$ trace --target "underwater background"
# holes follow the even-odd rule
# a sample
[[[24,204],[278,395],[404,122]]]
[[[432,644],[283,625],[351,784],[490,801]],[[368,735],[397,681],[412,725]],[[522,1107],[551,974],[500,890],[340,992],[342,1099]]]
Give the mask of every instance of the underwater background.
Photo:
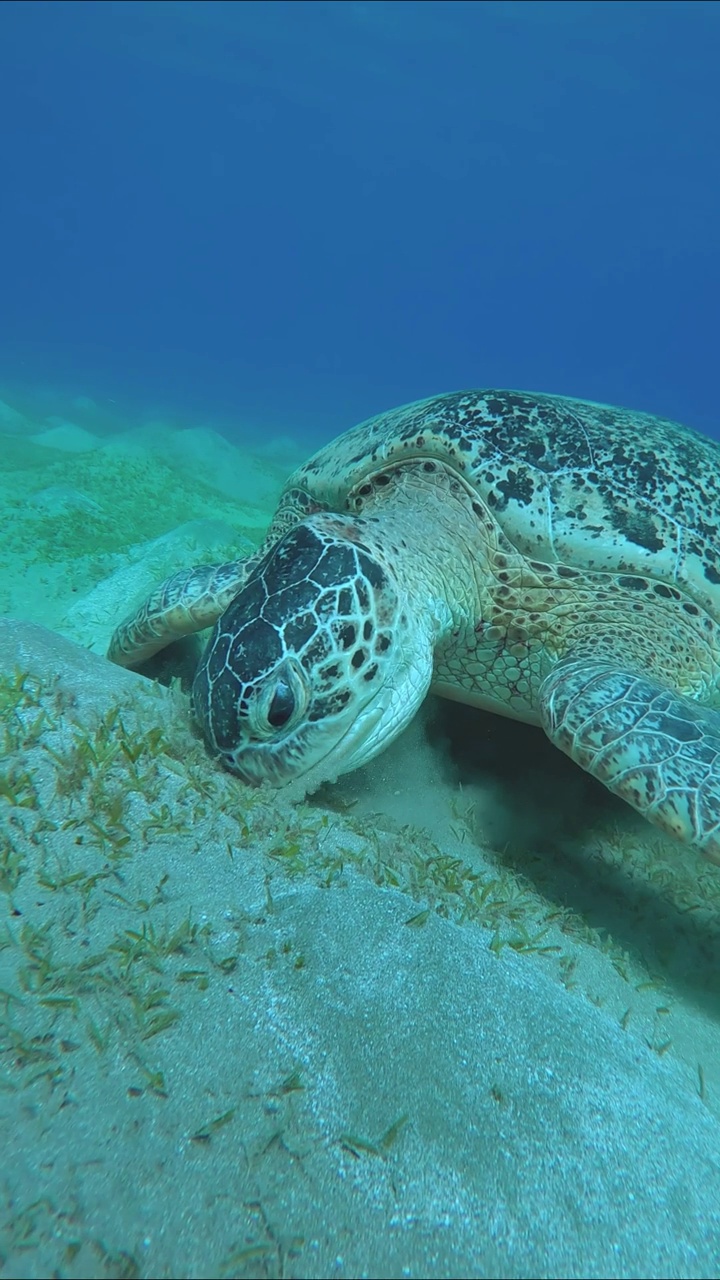
[[[538,730],[433,698],[387,753],[300,804],[245,786],[210,759],[192,724],[185,685],[154,683],[104,661],[113,627],[165,577],[181,568],[250,554],[262,539],[288,473],[314,449],[367,416],[437,392],[489,385],[552,392],[658,413],[720,438],[716,382],[720,281],[720,6],[716,3],[484,3],[424,0],[154,3],[5,1],[0,7],[0,1277],[720,1276],[720,871],[661,836],[558,753]]]
[[[487,385],[553,391],[660,413],[708,431],[715,430],[715,335],[718,327],[719,117],[717,70],[720,10],[715,2],[605,3],[332,2],[70,3],[5,2],[0,15],[2,146],[0,370],[7,380],[43,381],[96,398],[159,405],[253,429],[322,438],[385,408],[445,390]]]

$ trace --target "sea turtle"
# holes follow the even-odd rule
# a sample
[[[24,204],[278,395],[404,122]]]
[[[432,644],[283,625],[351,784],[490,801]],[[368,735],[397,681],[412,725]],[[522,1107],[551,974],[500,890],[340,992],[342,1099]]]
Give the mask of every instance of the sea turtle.
[[[720,612],[720,446],[689,429],[654,416],[557,396],[490,390],[441,395],[382,414],[350,430],[316,453],[289,479],[266,539],[251,559],[176,573],[115,631],[108,657],[132,668],[177,637],[215,624],[192,686],[194,711],[211,749],[246,782],[285,785],[300,777],[306,791],[368,761],[385,748],[409,722],[429,691],[542,726],[553,743],[656,825],[720,861]]]

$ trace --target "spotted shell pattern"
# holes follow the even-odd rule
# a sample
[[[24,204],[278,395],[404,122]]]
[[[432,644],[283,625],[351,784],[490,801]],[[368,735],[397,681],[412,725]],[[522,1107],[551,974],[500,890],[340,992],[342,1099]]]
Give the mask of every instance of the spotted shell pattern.
[[[653,415],[549,395],[489,390],[438,396],[378,416],[341,435],[297,470],[287,487],[310,495],[321,507],[343,511],[370,477],[406,458],[437,459],[457,470],[476,489],[515,548],[527,557],[582,569],[644,575],[676,587],[720,623],[720,446],[690,429]]]

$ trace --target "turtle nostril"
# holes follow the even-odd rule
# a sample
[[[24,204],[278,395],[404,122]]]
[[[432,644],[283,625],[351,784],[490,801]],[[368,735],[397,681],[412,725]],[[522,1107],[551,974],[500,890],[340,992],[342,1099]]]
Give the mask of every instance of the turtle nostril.
[[[292,716],[295,709],[295,701],[291,688],[283,681],[278,681],[267,715],[268,722],[273,729],[281,729],[286,725]]]

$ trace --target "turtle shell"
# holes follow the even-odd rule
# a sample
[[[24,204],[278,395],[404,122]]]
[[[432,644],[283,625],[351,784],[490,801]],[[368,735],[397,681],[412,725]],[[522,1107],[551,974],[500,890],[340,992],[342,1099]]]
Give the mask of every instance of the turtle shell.
[[[648,414],[557,396],[485,389],[438,396],[383,413],[351,429],[320,450],[294,473],[287,487],[306,491],[315,503],[330,510],[348,510],[352,494],[405,459],[421,459],[453,468],[475,489],[515,548],[529,558],[583,569],[644,576],[676,588],[720,622],[720,444],[677,423]]]

